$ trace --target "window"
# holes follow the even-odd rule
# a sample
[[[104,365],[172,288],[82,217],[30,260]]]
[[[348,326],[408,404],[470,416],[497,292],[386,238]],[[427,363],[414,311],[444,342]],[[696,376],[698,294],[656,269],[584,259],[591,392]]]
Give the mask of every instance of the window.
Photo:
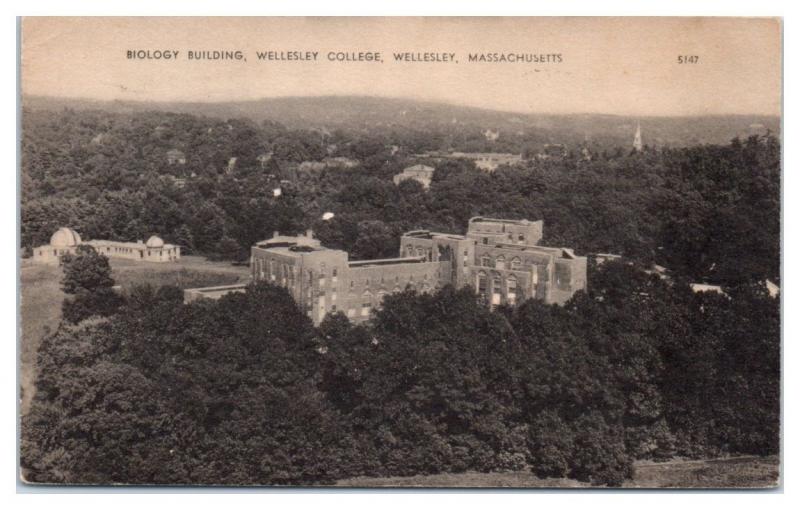
[[[499,275],[493,275],[492,280],[492,291],[491,306],[493,307],[499,305],[501,302],[501,279]]]
[[[519,257],[513,257],[510,263],[510,266],[511,270],[516,270],[514,271],[520,270],[522,265],[521,261]]]
[[[487,237],[483,237],[482,239],[482,243],[485,245],[489,244],[488,243],[488,239]]]
[[[492,267],[491,258],[487,255],[483,255],[481,258],[481,266],[486,267]]]
[[[487,297],[487,293],[488,289],[487,288],[488,282],[487,275],[484,271],[480,271],[477,276],[476,282],[476,286],[478,294],[484,301]]]
[[[519,234],[518,239],[520,242],[524,242],[525,240],[525,236],[523,234]]]
[[[533,265],[532,268],[532,284],[535,291],[535,288],[538,284],[539,277],[538,272],[539,266],[537,265]]]
[[[555,268],[555,283],[557,287],[561,290],[568,290],[570,286],[571,278],[570,271],[570,267],[566,265],[557,264]]]
[[[507,290],[506,291],[507,300],[509,304],[513,305],[516,303],[517,283],[517,278],[513,275],[509,275],[506,281]]]
[[[331,280],[333,284],[337,283],[338,279],[338,272],[337,268],[333,268],[332,271],[332,276]]]
[[[505,258],[502,254],[496,258],[495,263],[495,267],[499,270],[504,270],[505,268]]]
[[[353,308],[349,308],[347,311],[347,316],[348,318],[352,318],[355,317],[356,313],[356,310]]]

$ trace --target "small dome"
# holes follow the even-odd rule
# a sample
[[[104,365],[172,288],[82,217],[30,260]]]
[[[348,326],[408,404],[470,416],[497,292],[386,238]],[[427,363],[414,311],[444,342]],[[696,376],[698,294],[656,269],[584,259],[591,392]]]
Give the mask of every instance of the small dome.
[[[81,244],[81,236],[71,228],[63,227],[57,230],[51,237],[50,241],[50,245],[54,247],[74,247]]]
[[[164,246],[164,242],[160,237],[153,235],[147,240],[146,245],[149,248],[161,248]]]

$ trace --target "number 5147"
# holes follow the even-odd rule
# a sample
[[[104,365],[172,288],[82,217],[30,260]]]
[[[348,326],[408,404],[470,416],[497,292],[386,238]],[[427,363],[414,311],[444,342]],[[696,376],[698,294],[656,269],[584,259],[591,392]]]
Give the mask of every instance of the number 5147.
[[[681,55],[677,57],[677,60],[678,64],[695,64],[699,63],[699,56],[695,55]]]

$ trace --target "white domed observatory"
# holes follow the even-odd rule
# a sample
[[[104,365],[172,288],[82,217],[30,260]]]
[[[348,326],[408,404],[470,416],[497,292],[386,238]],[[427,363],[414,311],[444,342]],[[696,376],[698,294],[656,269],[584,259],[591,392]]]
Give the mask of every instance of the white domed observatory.
[[[51,236],[50,244],[37,247],[33,249],[33,259],[34,263],[51,264],[59,264],[62,256],[66,254],[74,254],[80,244],[91,246],[99,253],[111,258],[122,258],[133,260],[152,262],[173,262],[180,259],[180,246],[165,243],[163,239],[155,235],[151,236],[146,243],[141,241],[133,242],[125,242],[105,240],[92,240],[84,242],[76,231],[67,227],[61,227]]]

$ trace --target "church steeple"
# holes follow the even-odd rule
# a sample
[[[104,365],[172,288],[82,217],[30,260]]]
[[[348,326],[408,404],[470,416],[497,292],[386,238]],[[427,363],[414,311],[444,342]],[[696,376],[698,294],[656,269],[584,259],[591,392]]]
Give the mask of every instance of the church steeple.
[[[641,130],[640,124],[637,120],[637,127],[634,138],[633,145],[634,149],[638,152],[642,151],[643,145],[642,143]]]

